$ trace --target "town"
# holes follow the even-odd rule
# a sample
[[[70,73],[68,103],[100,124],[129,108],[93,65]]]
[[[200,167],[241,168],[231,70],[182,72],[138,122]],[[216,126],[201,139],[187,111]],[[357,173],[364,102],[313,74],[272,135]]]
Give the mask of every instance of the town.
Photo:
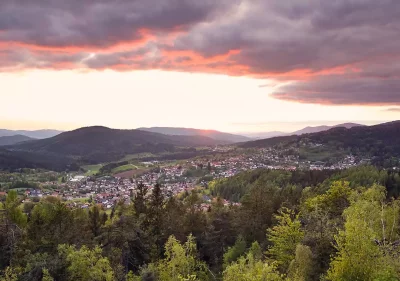
[[[203,156],[188,160],[176,161],[148,161],[140,163],[148,168],[138,174],[129,172],[118,173],[111,175],[87,175],[79,173],[69,173],[63,178],[63,182],[55,181],[40,183],[44,187],[49,186],[53,188],[25,189],[26,201],[35,200],[44,196],[54,196],[66,201],[72,206],[87,208],[92,204],[100,204],[105,209],[111,209],[118,202],[129,204],[136,193],[138,184],[142,184],[150,191],[157,183],[161,185],[165,196],[174,196],[195,190],[201,192],[206,190],[210,181],[218,179],[231,177],[241,172],[250,170],[261,169],[293,170],[300,169],[321,170],[325,169],[334,170],[340,170],[367,163],[368,159],[359,159],[349,154],[336,163],[328,165],[324,162],[301,160],[298,155],[292,154],[288,151],[269,148],[246,150],[224,150],[219,156]],[[212,198],[208,195],[203,195],[204,202],[201,206],[206,209],[211,203]],[[225,206],[234,203],[224,200]]]

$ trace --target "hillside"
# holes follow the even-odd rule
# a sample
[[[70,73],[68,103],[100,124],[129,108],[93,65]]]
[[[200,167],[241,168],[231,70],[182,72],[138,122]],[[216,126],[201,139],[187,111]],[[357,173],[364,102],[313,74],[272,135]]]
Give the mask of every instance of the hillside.
[[[341,127],[349,129],[355,127],[364,126],[364,125],[353,123],[342,123],[344,124],[340,124],[333,126],[325,126],[327,125],[319,126],[309,126],[294,132],[290,134],[293,135],[300,135],[304,134],[315,133],[329,130],[333,128],[336,128]]]
[[[35,130],[31,131],[27,130],[16,130],[0,129],[0,137],[7,136],[21,135],[36,139],[40,139],[49,138],[57,135],[61,133],[62,133],[62,131],[54,130],[49,130],[45,129],[41,130]]]
[[[343,123],[338,125],[330,126],[326,125],[316,126],[308,126],[302,129],[292,132],[284,132],[278,131],[264,132],[250,133],[246,134],[246,136],[257,139],[262,139],[280,137],[285,136],[300,135],[319,132],[326,131],[333,128],[341,127],[348,128],[348,129],[354,127],[363,126],[365,126],[360,124],[354,123]]]
[[[212,139],[208,137],[200,136],[171,136],[139,130],[119,130],[96,126],[92,127],[81,128],[73,131],[63,133],[54,137],[46,139],[33,141],[9,147],[15,151],[25,151],[48,154],[49,153],[66,157],[72,157],[76,159],[91,163],[117,160],[128,154],[132,154],[146,152],[154,153],[169,152],[175,152],[180,150],[184,147],[205,146],[212,146],[225,143],[227,142]]]
[[[203,136],[218,140],[234,143],[239,142],[250,141],[251,138],[239,135],[231,134],[218,131],[214,130],[206,130],[189,128],[171,127],[154,127],[146,128],[142,127],[137,129],[140,130],[168,135],[194,136]]]
[[[269,132],[260,132],[246,133],[245,135],[250,138],[255,139],[263,139],[276,137],[281,136],[285,136],[290,135],[290,133],[278,131],[271,131]]]
[[[342,151],[369,158],[374,158],[375,163],[380,164],[394,157],[400,157],[400,127],[400,121],[386,123],[372,126],[358,126],[348,129],[344,127],[337,127],[326,131],[309,134],[277,137],[273,138],[254,141],[240,144],[241,148],[253,148],[272,147],[276,145],[298,147],[304,146],[306,150],[314,144],[320,144],[319,153],[330,151]]]
[[[34,138],[32,138],[22,135],[15,135],[13,136],[6,136],[0,137],[0,146],[3,146],[12,145],[27,141],[34,140]]]
[[[21,168],[40,168],[57,171],[74,170],[78,170],[79,166],[75,162],[74,160],[67,157],[60,156],[52,154],[47,154],[31,152],[19,151],[11,151],[4,149],[0,148],[0,170],[13,171],[17,170]]]

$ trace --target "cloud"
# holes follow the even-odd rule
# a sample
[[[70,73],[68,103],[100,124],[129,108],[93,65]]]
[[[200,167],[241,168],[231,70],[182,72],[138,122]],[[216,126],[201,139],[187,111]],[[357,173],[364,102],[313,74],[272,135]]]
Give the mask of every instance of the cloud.
[[[110,69],[125,71],[140,69],[157,69],[196,72],[219,73],[273,80],[285,83],[272,94],[275,98],[304,103],[382,105],[398,104],[400,72],[400,16],[400,0],[352,0],[322,1],[318,0],[298,1],[264,0],[205,0],[201,1],[183,0],[123,0],[109,1],[51,0],[33,1],[0,1],[0,71],[7,71],[32,68],[71,69],[75,68]]]
[[[329,105],[391,105],[400,105],[400,79],[389,79],[359,78],[343,75],[332,76],[316,77],[311,80],[292,83],[281,87],[272,94],[275,98],[289,101],[293,101],[303,103],[315,103]]]

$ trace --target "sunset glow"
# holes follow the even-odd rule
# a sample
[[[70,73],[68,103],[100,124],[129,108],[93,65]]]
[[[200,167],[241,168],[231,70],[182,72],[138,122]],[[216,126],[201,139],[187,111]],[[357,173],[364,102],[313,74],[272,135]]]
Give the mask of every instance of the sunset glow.
[[[102,125],[118,128],[134,128],[144,126],[163,126],[190,127],[238,132],[273,130],[288,131],[302,127],[307,122],[314,125],[349,121],[371,124],[398,118],[400,97],[399,53],[398,19],[393,7],[371,1],[357,1],[357,5],[309,2],[288,4],[277,1],[225,1],[171,1],[157,6],[155,1],[119,1],[111,5],[105,2],[83,4],[74,0],[68,5],[61,1],[53,1],[48,5],[28,4],[17,1],[3,1],[0,5],[0,95],[1,101],[0,122],[1,128],[18,129],[52,128],[65,130],[90,125]],[[356,9],[357,17],[352,16]]]

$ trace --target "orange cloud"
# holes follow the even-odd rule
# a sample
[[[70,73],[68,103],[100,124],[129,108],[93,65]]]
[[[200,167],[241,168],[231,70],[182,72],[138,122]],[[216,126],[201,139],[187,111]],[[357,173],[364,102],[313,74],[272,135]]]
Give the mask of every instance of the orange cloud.
[[[139,35],[139,38],[131,40],[121,41],[117,43],[108,46],[84,45],[51,46],[47,45],[40,45],[21,42],[16,41],[2,42],[0,40],[0,49],[6,50],[12,48],[17,48],[26,49],[30,51],[46,51],[51,52],[74,53],[85,52],[94,53],[98,52],[105,53],[111,53],[129,50],[136,48],[143,45],[148,42],[157,38],[147,29],[142,29],[138,31]]]

